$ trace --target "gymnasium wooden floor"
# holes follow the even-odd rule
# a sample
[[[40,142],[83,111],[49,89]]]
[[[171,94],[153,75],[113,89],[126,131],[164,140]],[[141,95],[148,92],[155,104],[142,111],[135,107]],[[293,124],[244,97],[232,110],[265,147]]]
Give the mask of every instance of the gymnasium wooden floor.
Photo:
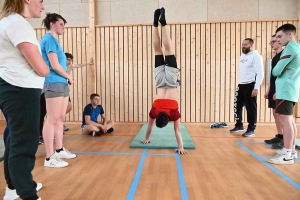
[[[115,125],[116,131],[112,134],[108,134],[98,138],[94,138],[81,135],[79,124],[66,124],[70,129],[65,135],[64,147],[77,154],[77,158],[69,161],[69,166],[61,169],[43,168],[44,152],[37,152],[36,166],[33,172],[35,181],[43,183],[43,188],[37,193],[44,200],[122,200],[126,199],[145,200],[177,200],[181,199],[200,200],[217,200],[222,199],[235,200],[278,200],[300,200],[300,159],[293,165],[269,165],[266,161],[268,156],[273,156],[275,151],[263,143],[264,139],[273,137],[276,132],[275,125],[258,125],[255,138],[244,138],[237,134],[231,134],[228,129],[211,129],[206,125],[186,125],[189,132],[196,146],[196,150],[188,150],[188,155],[180,156],[174,154],[174,150],[134,149],[129,148],[130,143],[143,124],[129,124],[119,124]],[[3,165],[0,163],[0,197],[4,196],[5,183],[3,173]],[[40,145],[39,151],[44,151],[44,145]],[[0,130],[5,127],[1,123]]]

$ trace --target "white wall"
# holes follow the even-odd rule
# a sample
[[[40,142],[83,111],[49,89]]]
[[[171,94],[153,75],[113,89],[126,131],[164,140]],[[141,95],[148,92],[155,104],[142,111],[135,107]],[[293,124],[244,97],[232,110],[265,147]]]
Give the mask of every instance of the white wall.
[[[297,16],[298,0],[212,0],[96,0],[96,24],[131,24],[152,23],[154,9],[165,6],[167,19],[168,22],[192,22],[215,21],[255,20],[260,20],[295,19]],[[69,26],[81,26],[88,25],[88,0],[44,0],[45,10],[43,16],[44,18],[46,12],[55,12],[61,14],[67,21]],[[35,27],[40,27],[42,19],[35,19],[30,22]],[[5,0],[0,0],[1,3]]]

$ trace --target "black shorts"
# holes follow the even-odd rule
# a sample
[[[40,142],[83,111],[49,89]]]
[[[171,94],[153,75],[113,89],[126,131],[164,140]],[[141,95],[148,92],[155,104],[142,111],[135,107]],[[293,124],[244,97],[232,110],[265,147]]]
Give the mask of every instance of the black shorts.
[[[276,107],[276,102],[277,101],[273,100],[273,95],[276,93],[269,93],[268,98],[268,108],[272,108],[275,109]]]
[[[270,108],[275,109],[276,107],[276,101],[275,101],[272,99],[268,99],[268,108]]]
[[[293,115],[294,108],[295,102],[284,100],[277,99],[276,102],[276,108],[275,112],[279,114],[286,115]]]
[[[177,63],[176,59],[174,55],[169,55],[165,56],[165,59],[163,55],[156,55],[155,58],[155,68],[163,65],[168,65],[166,66],[177,68]]]

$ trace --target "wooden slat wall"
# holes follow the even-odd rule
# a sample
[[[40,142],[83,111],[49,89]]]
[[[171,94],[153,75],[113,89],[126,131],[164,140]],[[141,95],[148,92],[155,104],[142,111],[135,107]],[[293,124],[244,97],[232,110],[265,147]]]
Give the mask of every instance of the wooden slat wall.
[[[293,21],[253,22],[215,23],[169,25],[169,30],[178,64],[181,69],[180,79],[183,83],[178,92],[178,97],[183,122],[213,122],[217,121],[234,122],[233,103],[235,90],[238,83],[239,69],[239,57],[241,53],[241,41],[248,36],[255,40],[255,48],[263,55],[265,66],[268,59],[274,55],[268,44],[271,36],[275,31],[277,27],[285,23],[292,23],[297,26],[298,20]],[[120,122],[146,122],[148,114],[152,101],[155,96],[155,81],[153,75],[154,60],[153,49],[151,45],[152,37],[152,26],[141,25],[137,26],[127,26],[97,27],[96,31],[97,57],[97,80],[100,81],[96,88],[101,94],[101,100],[105,108],[108,117]],[[274,122],[271,111],[267,107],[267,102],[263,97],[266,90],[266,80],[263,81],[258,98],[258,122]],[[247,119],[245,114],[243,119]]]
[[[178,64],[181,69],[181,73],[179,78],[182,82],[182,86],[178,90],[178,99],[183,122],[234,122],[233,109],[234,96],[239,76],[239,59],[241,52],[241,43],[246,36],[255,39],[255,48],[262,54],[265,66],[267,66],[267,60],[275,56],[268,44],[271,36],[275,31],[277,27],[285,23],[291,23],[298,27],[298,19],[288,21],[263,21],[184,24],[173,24],[168,26]],[[153,72],[154,64],[154,54],[152,46],[152,25],[132,25],[130,26],[97,26],[95,35],[96,53],[95,63],[96,67],[96,91],[101,95],[101,103],[104,107],[107,117],[118,122],[147,122],[150,109],[156,92]],[[66,116],[66,121],[81,121],[83,108],[89,102],[88,85],[88,67],[74,69],[73,76],[75,81],[71,88],[71,95],[73,110]],[[63,36],[58,38],[65,51],[74,54],[74,63],[85,63],[89,60],[87,56],[88,38],[88,27],[68,27]],[[259,92],[258,101],[258,122],[274,122],[271,112],[267,107],[267,102],[263,97],[266,90],[266,80],[264,80]],[[38,40],[46,33],[45,29],[36,29]],[[297,109],[297,116],[300,116],[300,109]],[[247,120],[245,113],[243,120]],[[0,119],[4,119],[1,114]]]

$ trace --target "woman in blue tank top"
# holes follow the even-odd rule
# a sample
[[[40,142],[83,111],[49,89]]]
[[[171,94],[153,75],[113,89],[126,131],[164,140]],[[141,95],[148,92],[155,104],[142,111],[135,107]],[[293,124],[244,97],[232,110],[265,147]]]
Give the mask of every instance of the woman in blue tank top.
[[[57,39],[59,35],[63,34],[66,21],[61,15],[54,13],[48,13],[43,21],[44,25],[49,32],[43,36],[40,43],[42,55],[50,70],[50,74],[46,77],[43,90],[46,102],[47,117],[43,129],[43,136],[46,149],[46,157],[44,162],[44,166],[47,167],[59,168],[68,166],[68,163],[61,159],[68,159],[75,158],[76,156],[63,147],[63,123],[66,113],[66,109],[68,104],[69,94],[69,89],[68,84],[72,84],[73,80],[70,74],[67,73],[66,58],[65,54]],[[56,150],[54,151],[53,145],[54,137],[55,139]]]

